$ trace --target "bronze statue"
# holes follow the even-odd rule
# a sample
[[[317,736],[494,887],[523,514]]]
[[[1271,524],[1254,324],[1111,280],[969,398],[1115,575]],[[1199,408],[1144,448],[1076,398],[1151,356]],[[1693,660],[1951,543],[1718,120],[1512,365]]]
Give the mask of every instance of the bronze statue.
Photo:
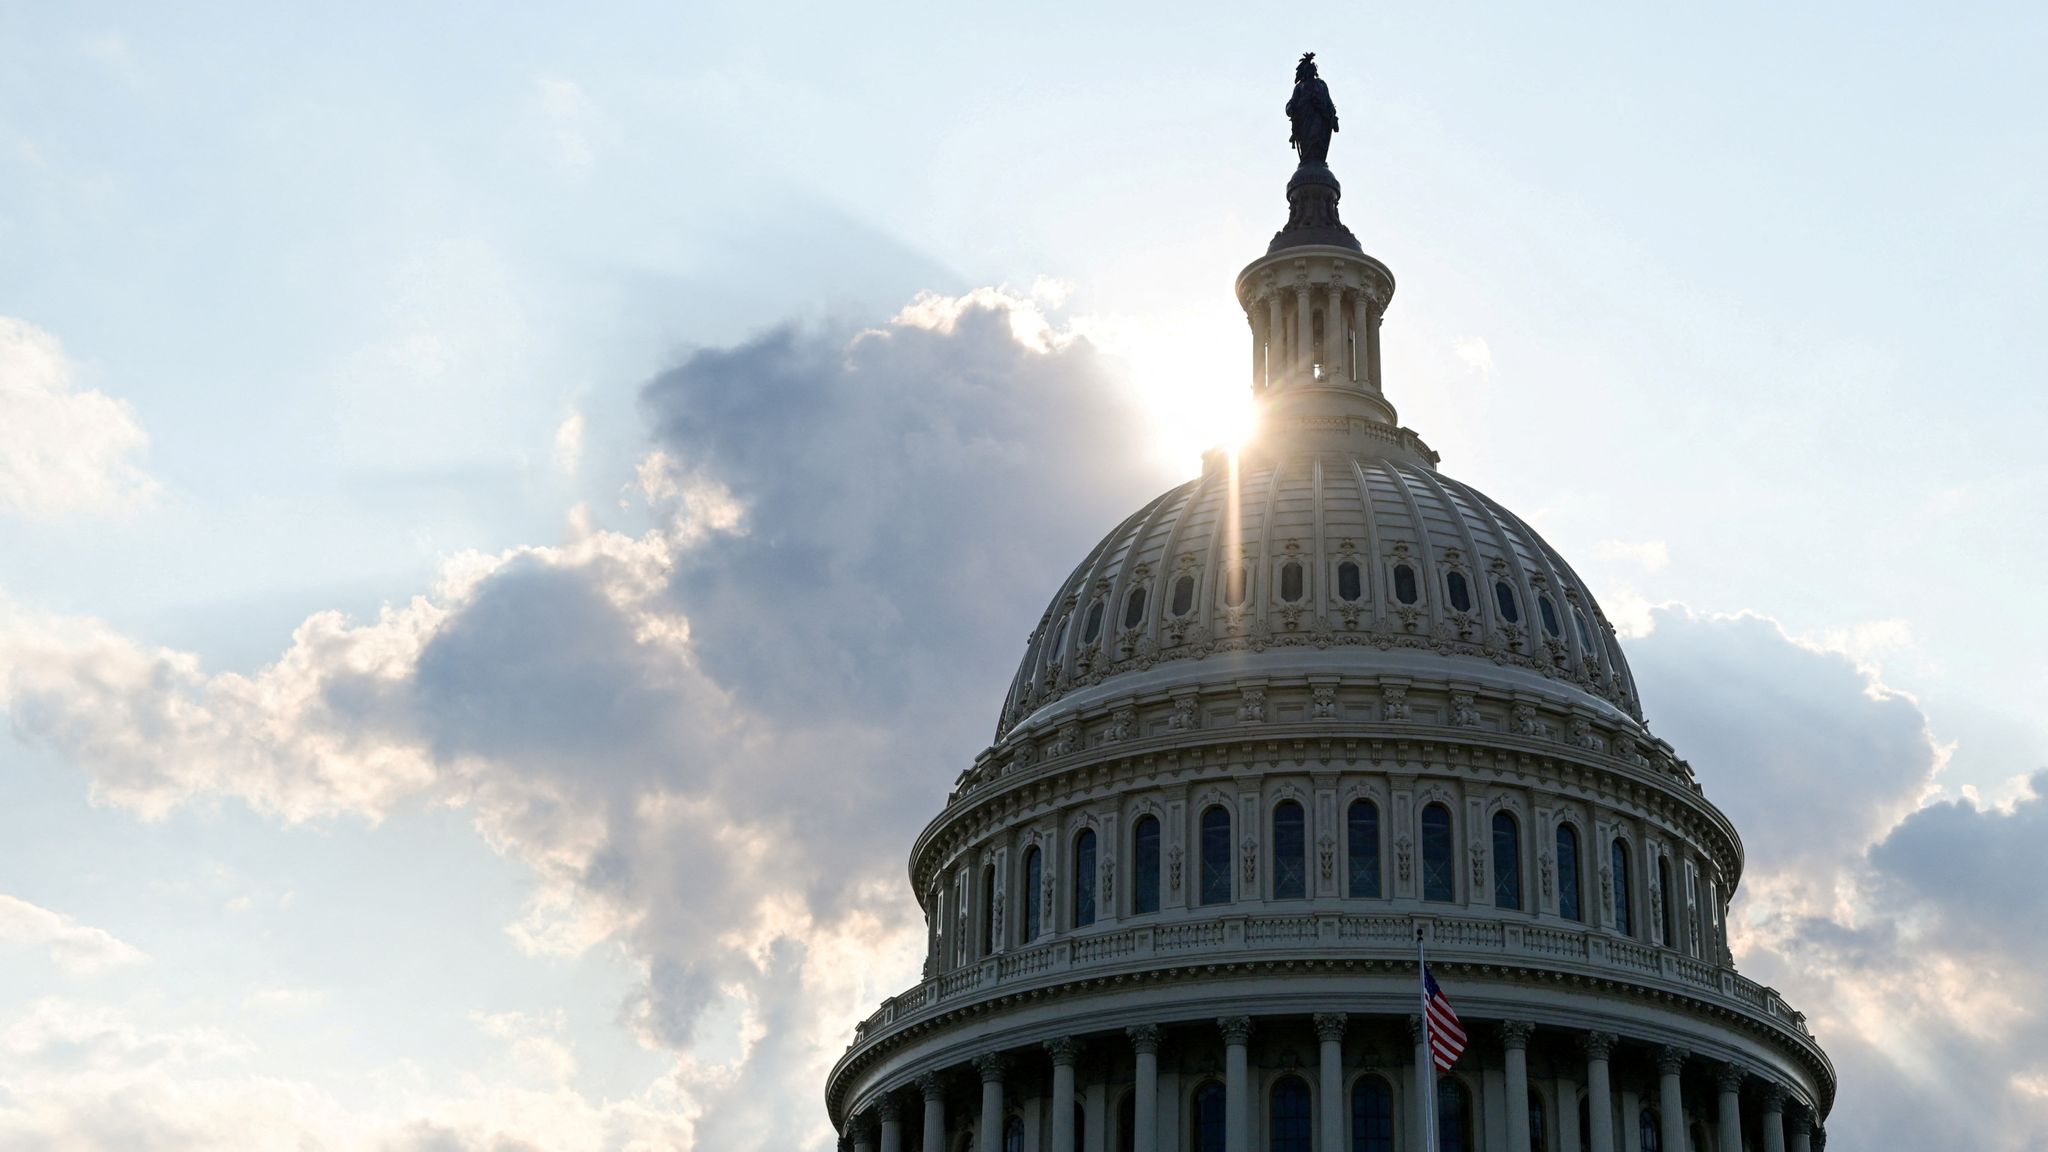
[[[1319,78],[1313,51],[1302,55],[1297,66],[1293,91],[1285,109],[1292,126],[1290,142],[1298,153],[1300,166],[1325,165],[1331,137],[1338,129],[1337,114],[1326,84]]]

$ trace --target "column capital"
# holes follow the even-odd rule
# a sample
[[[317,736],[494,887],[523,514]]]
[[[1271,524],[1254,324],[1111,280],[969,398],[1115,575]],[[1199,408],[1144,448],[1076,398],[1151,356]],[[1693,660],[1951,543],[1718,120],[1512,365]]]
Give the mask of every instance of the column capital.
[[[1514,1020],[1507,1020],[1499,1023],[1499,1033],[1503,1046],[1508,1049],[1526,1049],[1535,1029],[1532,1022]]]
[[[998,1053],[986,1053],[973,1058],[972,1063],[978,1072],[983,1083],[1002,1083],[1010,1061]]]
[[[871,1141],[876,1137],[878,1125],[874,1113],[871,1111],[858,1114],[849,1121],[848,1132],[856,1141]]]
[[[1082,1044],[1072,1036],[1062,1036],[1045,1041],[1043,1045],[1056,1068],[1061,1065],[1072,1067],[1077,1063],[1082,1051]]]
[[[1786,1087],[1775,1082],[1766,1082],[1762,1092],[1762,1108],[1765,1113],[1782,1113],[1790,1094]]]
[[[917,1084],[923,1097],[927,1102],[944,1099],[947,1088],[946,1080],[942,1073],[930,1072],[918,1077]]]
[[[1824,1152],[1827,1139],[1825,1128],[1816,1123],[1812,1128],[1810,1134],[1810,1148],[1815,1152]]]
[[[1252,1019],[1248,1016],[1218,1017],[1217,1024],[1223,1035],[1226,1044],[1242,1044],[1246,1042],[1252,1030]]]
[[[1424,1028],[1422,1019],[1419,1014],[1410,1014],[1407,1018],[1408,1028],[1412,1043],[1421,1044],[1424,1038]]]
[[[1348,1022],[1348,1016],[1343,1013],[1318,1013],[1313,1018],[1313,1025],[1320,1041],[1342,1041]]]
[[[900,1121],[903,1117],[903,1110],[901,1101],[895,1094],[889,1093],[881,1096],[876,1102],[875,1111],[883,1122]]]
[[[1137,1053],[1157,1053],[1162,1037],[1162,1031],[1157,1025],[1145,1024],[1126,1028],[1126,1034]]]
[[[1795,1134],[1810,1135],[1815,1127],[1813,1114],[1807,1110],[1800,1107],[1786,1114],[1784,1121],[1789,1131]]]
[[[1655,1059],[1659,1073],[1666,1075],[1676,1075],[1682,1072],[1684,1066],[1690,1057],[1690,1052],[1685,1048],[1673,1045],[1666,1045],[1659,1049]]]
[[[1740,1065],[1733,1062],[1722,1064],[1716,1072],[1716,1081],[1719,1088],[1723,1093],[1739,1092],[1747,1076],[1747,1071]]]
[[[1605,1061],[1609,1059],[1617,1042],[1616,1034],[1607,1032],[1593,1031],[1585,1034],[1580,1041],[1590,1060]]]

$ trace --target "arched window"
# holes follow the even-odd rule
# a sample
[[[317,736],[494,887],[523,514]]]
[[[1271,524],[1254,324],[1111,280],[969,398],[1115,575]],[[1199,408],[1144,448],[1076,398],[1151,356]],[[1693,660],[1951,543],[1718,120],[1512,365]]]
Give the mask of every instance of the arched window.
[[[1090,605],[1084,627],[1083,644],[1096,642],[1100,634],[1104,610],[1104,604],[1102,600],[1098,599]]]
[[[1522,907],[1521,861],[1518,824],[1510,813],[1504,811],[1495,814],[1492,821],[1493,875],[1494,896],[1497,907],[1518,910]]]
[[[1495,585],[1496,602],[1499,613],[1503,620],[1511,624],[1519,621],[1519,604],[1513,588],[1505,581],[1497,581]]]
[[[1248,593],[1247,570],[1241,565],[1234,564],[1226,571],[1224,594],[1226,606],[1234,608],[1242,606],[1246,601]]]
[[[1302,805],[1289,799],[1276,806],[1272,818],[1273,854],[1273,896],[1277,899],[1304,898],[1306,894],[1305,818]]]
[[[1117,1130],[1115,1146],[1118,1152],[1135,1152],[1135,1123],[1136,1109],[1134,1092],[1125,1092],[1119,1102],[1117,1117]],[[1077,1143],[1081,1142],[1077,1131]]]
[[[1379,1076],[1368,1075],[1360,1078],[1353,1086],[1351,1099],[1352,1119],[1352,1152],[1394,1152],[1393,1092],[1389,1083]]]
[[[1362,598],[1362,571],[1359,565],[1353,561],[1347,560],[1339,564],[1337,571],[1338,598],[1348,602],[1356,602]]]
[[[1041,912],[1043,893],[1043,877],[1042,854],[1039,848],[1035,845],[1026,850],[1024,870],[1023,942],[1028,943],[1036,939],[1042,931]]]
[[[985,956],[993,953],[995,940],[994,931],[995,927],[993,914],[996,885],[996,872],[992,863],[984,866],[982,874],[981,903],[979,912],[981,932],[981,954]]]
[[[1473,1139],[1471,1101],[1469,1092],[1462,1081],[1454,1077],[1446,1077],[1438,1083],[1438,1105],[1439,1119],[1438,1152],[1472,1152],[1476,1147]]]
[[[1529,1119],[1530,1152],[1547,1152],[1548,1147],[1547,1140],[1548,1134],[1547,1115],[1543,1098],[1535,1089],[1529,1090],[1527,1106]]]
[[[1137,914],[1154,913],[1160,909],[1160,821],[1155,817],[1147,814],[1138,820],[1133,829],[1133,912]]]
[[[1659,854],[1657,861],[1657,872],[1658,892],[1661,904],[1661,921],[1659,925],[1664,947],[1675,949],[1678,945],[1674,933],[1673,891],[1669,856]]]
[[[1457,612],[1469,612],[1473,608],[1468,582],[1462,573],[1454,570],[1448,573],[1446,578],[1448,598],[1451,607]]]
[[[1057,663],[1066,646],[1071,619],[1071,614],[1061,615],[1056,631],[1056,639],[1048,662]]]
[[[1025,1152],[1023,1120],[1014,1114],[1006,1119],[1003,1131],[1003,1152]]]
[[[1558,826],[1556,837],[1556,860],[1559,900],[1559,914],[1567,920],[1584,920],[1580,896],[1580,870],[1578,833],[1572,825],[1564,823]]]
[[[1076,928],[1093,925],[1096,915],[1096,880],[1097,846],[1095,832],[1091,829],[1083,829],[1076,838],[1074,851],[1073,908],[1072,924]]]
[[[1582,649],[1589,658],[1597,658],[1597,651],[1591,637],[1584,614],[1575,606],[1572,611],[1577,635]]]
[[[1191,574],[1182,574],[1174,583],[1171,600],[1171,613],[1177,617],[1186,616],[1192,611],[1195,591],[1195,577]]]
[[[1420,599],[1415,570],[1411,565],[1401,564],[1393,568],[1394,597],[1402,604],[1413,605]]]
[[[1381,894],[1380,852],[1378,811],[1373,801],[1361,798],[1349,806],[1347,818],[1348,895],[1355,898],[1365,897],[1378,898]]]
[[[1146,590],[1142,585],[1132,589],[1127,596],[1123,621],[1123,625],[1126,629],[1135,628],[1143,621],[1146,602]]]
[[[1220,1082],[1209,1080],[1198,1086],[1192,1098],[1189,1148],[1190,1152],[1225,1152],[1225,1090]],[[1077,1125],[1077,1142],[1081,1130]]]
[[[1232,894],[1232,855],[1230,814],[1221,806],[1214,806],[1203,812],[1201,826],[1202,875],[1201,880],[1201,903],[1208,904],[1229,902]]]
[[[1309,1089],[1305,1081],[1295,1076],[1285,1076],[1274,1083],[1269,1095],[1269,1152],[1311,1152],[1312,1126]]]
[[[1421,838],[1423,898],[1430,901],[1450,902],[1455,900],[1455,865],[1452,838],[1451,815],[1449,809],[1441,803],[1432,803],[1424,808],[1421,819]]]
[[[1625,839],[1616,836],[1611,845],[1611,863],[1613,878],[1614,919],[1617,930],[1626,935],[1633,935],[1631,912],[1632,907],[1628,845]]]
[[[1640,1152],[1661,1152],[1661,1127],[1659,1113],[1648,1107],[1642,1107],[1639,1112],[1639,1142]]]
[[[1539,596],[1539,612],[1542,624],[1547,634],[1554,638],[1561,637],[1561,626],[1552,600],[1547,596]]]

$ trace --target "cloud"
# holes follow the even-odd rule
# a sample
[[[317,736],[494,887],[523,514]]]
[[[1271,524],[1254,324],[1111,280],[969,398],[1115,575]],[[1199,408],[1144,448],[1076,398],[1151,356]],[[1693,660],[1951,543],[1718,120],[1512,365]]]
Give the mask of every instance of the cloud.
[[[55,336],[25,322],[0,315],[0,514],[10,513],[30,519],[48,520],[76,514],[111,514],[130,510],[149,501],[158,487],[134,460],[147,448],[148,438],[128,405],[97,391],[77,391],[72,367]]]
[[[575,476],[580,468],[585,449],[586,421],[583,413],[579,410],[572,410],[558,426],[553,439],[553,460],[557,470],[566,476]]]
[[[0,946],[22,947],[44,951],[53,964],[69,975],[90,976],[114,968],[144,961],[142,951],[99,928],[78,924],[72,918],[9,895],[0,894]]]
[[[1669,565],[1670,559],[1667,545],[1661,540],[1634,542],[1616,540],[1602,540],[1594,546],[1593,554],[1596,559],[1607,562],[1624,562],[1638,565],[1646,572],[1659,572]]]
[[[1494,368],[1494,359],[1488,341],[1479,337],[1472,337],[1460,341],[1454,345],[1453,352],[1468,368],[1482,375],[1491,375]]]
[[[660,1132],[649,1146],[736,1149],[830,1146],[817,1088],[860,1017],[916,978],[924,931],[901,875],[901,852],[989,736],[1024,635],[1068,564],[1160,484],[1130,445],[1140,423],[1090,343],[1056,320],[1047,299],[988,290],[954,298],[927,296],[881,327],[779,328],[736,347],[698,350],[649,383],[642,396],[656,441],[627,492],[656,525],[636,536],[583,524],[565,544],[450,557],[433,589],[358,623],[331,612],[308,618],[276,661],[252,674],[209,673],[194,655],[148,647],[95,620],[51,617],[0,601],[0,696],[18,734],[58,752],[88,775],[95,798],[155,819],[179,806],[237,801],[282,822],[385,818],[425,805],[461,805],[487,841],[531,870],[531,895],[509,938],[527,951],[568,955],[605,943],[621,948],[643,973],[619,1020],[677,1061],[659,1113],[602,1122]],[[486,1128],[472,1115],[423,1118],[392,1147],[484,1147],[476,1133],[521,1131],[539,1147],[577,1147],[576,1140],[509,1125]],[[516,1082],[554,1098],[537,1073],[574,1061],[544,1026],[492,1017],[487,1026],[519,1031]]]

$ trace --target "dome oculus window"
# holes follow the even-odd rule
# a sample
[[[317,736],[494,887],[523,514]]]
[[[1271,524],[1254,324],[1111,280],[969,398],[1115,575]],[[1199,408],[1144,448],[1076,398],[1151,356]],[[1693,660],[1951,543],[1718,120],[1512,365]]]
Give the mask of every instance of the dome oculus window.
[[[1242,607],[1246,603],[1248,588],[1247,571],[1241,566],[1234,566],[1226,573],[1224,595],[1226,606],[1232,608]]]
[[[1172,590],[1170,603],[1172,616],[1184,617],[1192,611],[1195,592],[1195,577],[1191,574],[1182,574],[1175,582]]]
[[[1457,612],[1471,612],[1473,604],[1468,583],[1464,575],[1456,571],[1452,571],[1446,577],[1448,598],[1451,607]]]
[[[1337,571],[1338,596],[1342,601],[1355,602],[1362,598],[1362,570],[1355,561],[1346,560],[1339,565]]]
[[[1394,591],[1396,600],[1405,605],[1413,605],[1419,601],[1419,590],[1414,568],[1406,564],[1395,565],[1393,572]]]
[[[1280,595],[1282,600],[1290,603],[1299,602],[1303,597],[1305,589],[1304,566],[1297,562],[1290,561],[1282,565],[1280,572]]]
[[[1539,613],[1544,630],[1552,638],[1561,638],[1561,626],[1553,601],[1547,596],[1539,596]]]
[[[1505,581],[1497,581],[1495,585],[1496,601],[1499,613],[1503,620],[1511,624],[1519,622],[1519,604],[1513,588]]]
[[[1124,629],[1137,628],[1143,620],[1146,601],[1146,589],[1141,586],[1132,589],[1127,596],[1123,620]]]
[[[1104,603],[1099,599],[1090,605],[1084,628],[1083,639],[1084,644],[1096,642],[1100,634],[1104,610]]]

